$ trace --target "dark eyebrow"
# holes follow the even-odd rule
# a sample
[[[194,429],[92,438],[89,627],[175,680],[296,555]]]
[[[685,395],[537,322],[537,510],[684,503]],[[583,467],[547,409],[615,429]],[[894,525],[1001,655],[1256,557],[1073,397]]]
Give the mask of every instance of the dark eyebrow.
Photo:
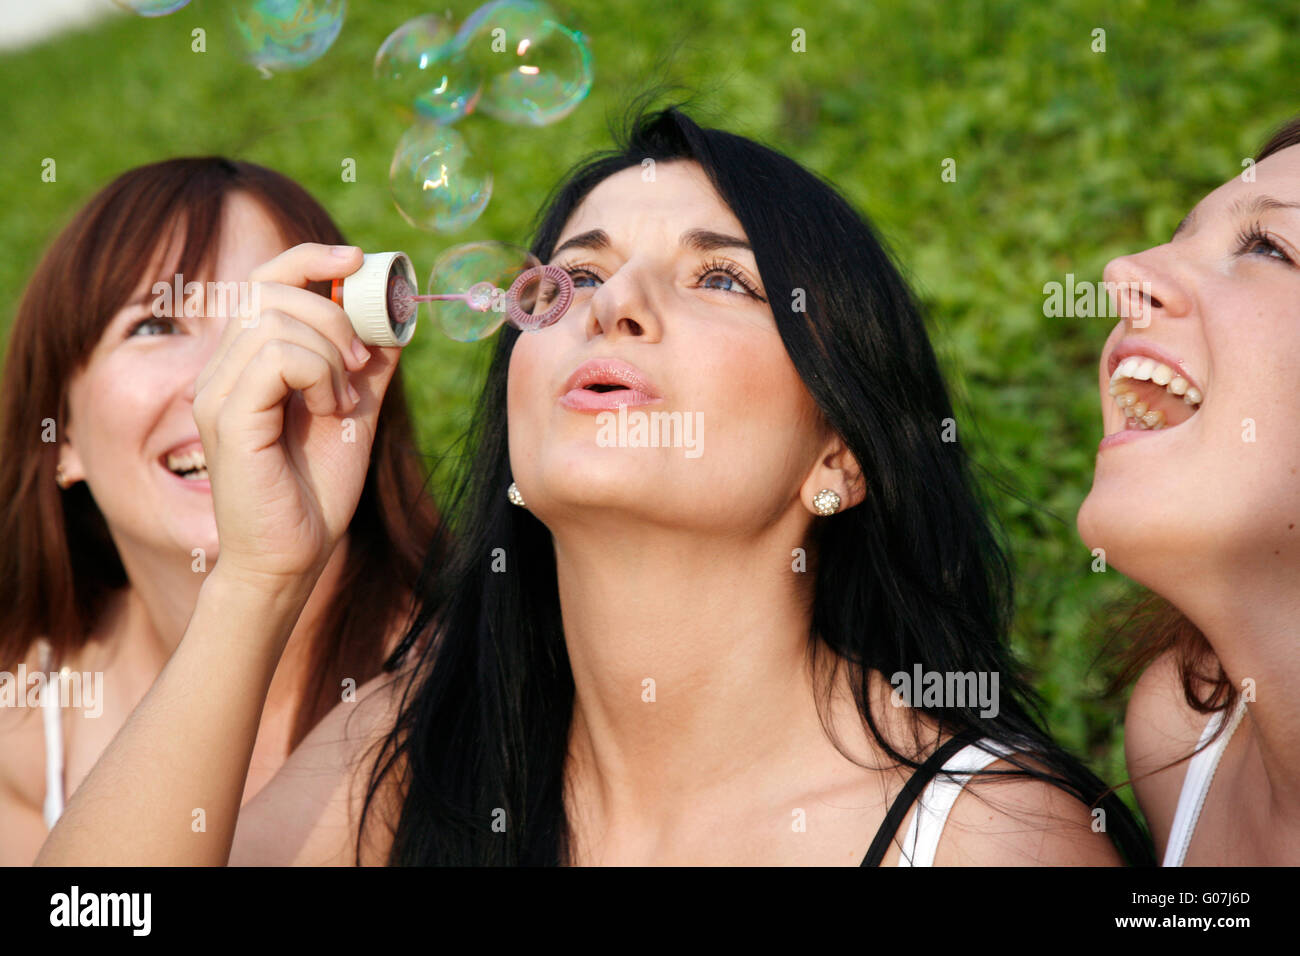
[[[552,253],[553,258],[569,248],[580,248],[598,251],[609,247],[611,243],[608,235],[604,230],[594,229],[580,234],[569,239],[554,249]]]
[[[737,248],[752,251],[751,245],[744,239],[702,229],[693,229],[683,233],[680,239],[681,244],[689,248],[704,252],[725,248]]]
[[[704,252],[725,248],[735,248],[752,251],[751,245],[744,239],[704,229],[691,229],[683,233],[679,241],[685,247]],[[552,253],[552,259],[569,248],[579,248],[598,251],[608,248],[611,244],[610,238],[604,230],[594,229],[570,238],[556,248]]]

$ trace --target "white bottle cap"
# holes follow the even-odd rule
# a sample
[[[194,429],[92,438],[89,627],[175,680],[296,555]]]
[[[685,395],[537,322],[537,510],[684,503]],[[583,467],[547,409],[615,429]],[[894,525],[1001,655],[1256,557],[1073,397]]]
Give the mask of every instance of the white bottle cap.
[[[412,294],[417,294],[418,286],[413,266],[407,254],[400,252],[364,254],[362,268],[343,280],[342,306],[359,338],[367,345],[390,347],[407,345],[413,335],[418,317],[414,313],[409,322],[399,323],[388,313],[388,288],[391,275],[400,275],[408,284]]]

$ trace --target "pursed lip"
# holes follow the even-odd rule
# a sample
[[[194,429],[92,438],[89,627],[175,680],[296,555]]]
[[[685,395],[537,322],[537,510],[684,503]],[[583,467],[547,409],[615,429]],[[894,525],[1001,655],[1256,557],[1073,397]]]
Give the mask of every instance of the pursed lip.
[[[625,406],[651,404],[662,400],[660,393],[641,370],[629,363],[615,358],[590,359],[578,366],[561,387],[558,398],[561,405],[574,411],[603,411]],[[588,387],[595,385],[618,386],[610,391],[595,391]]]

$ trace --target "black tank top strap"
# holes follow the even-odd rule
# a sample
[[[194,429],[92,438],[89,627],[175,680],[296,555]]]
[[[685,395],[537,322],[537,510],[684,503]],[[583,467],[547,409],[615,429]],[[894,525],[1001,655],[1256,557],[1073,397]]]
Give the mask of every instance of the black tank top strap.
[[[888,849],[891,840],[912,806],[928,783],[938,774],[949,759],[966,746],[980,739],[979,733],[972,729],[957,734],[939,748],[915,770],[891,805],[868,850],[860,865],[864,867],[875,867],[880,865]]]

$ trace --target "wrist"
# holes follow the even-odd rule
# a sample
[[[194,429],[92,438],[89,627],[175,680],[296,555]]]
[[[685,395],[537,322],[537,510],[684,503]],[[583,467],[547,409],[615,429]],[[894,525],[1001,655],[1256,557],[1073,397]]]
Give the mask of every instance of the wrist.
[[[308,601],[320,573],[288,574],[272,574],[250,571],[219,559],[202,586],[200,600],[242,614],[255,614],[271,623],[287,624],[290,631]]]

